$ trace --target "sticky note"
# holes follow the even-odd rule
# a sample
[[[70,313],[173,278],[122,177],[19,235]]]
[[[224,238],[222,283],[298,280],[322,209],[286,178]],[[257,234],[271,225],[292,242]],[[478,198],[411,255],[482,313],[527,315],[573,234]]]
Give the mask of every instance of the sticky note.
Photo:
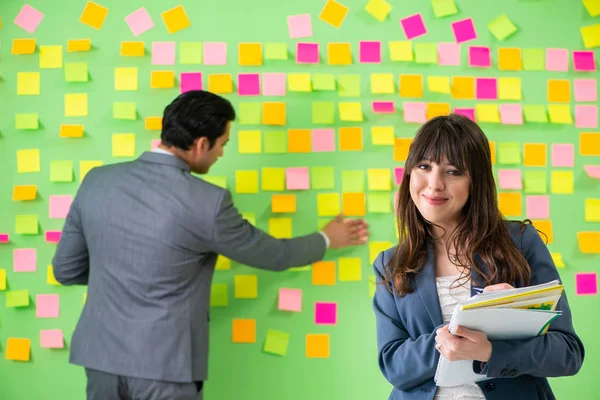
[[[234,275],[234,298],[239,299],[256,299],[258,296],[258,284],[256,275]]]
[[[94,160],[82,160],[84,161],[80,161],[80,181],[82,181],[90,170],[98,166],[102,166],[103,162],[102,161]]]
[[[475,122],[475,109],[473,108],[454,108],[452,113],[456,113],[458,115],[462,115],[470,119]]]
[[[227,44],[223,42],[204,42],[204,52],[203,57],[205,65],[226,65],[227,61]]]
[[[37,185],[17,185],[13,189],[12,201],[26,201],[35,200],[37,193]]]
[[[319,64],[319,43],[297,43],[296,54],[296,62],[300,64]]]
[[[577,232],[577,238],[580,252],[587,254],[600,254],[600,232],[596,231],[591,231],[587,232]]]
[[[310,189],[309,184],[309,171],[307,167],[297,167],[293,168],[286,168],[286,186],[287,190],[306,190]]]
[[[37,235],[39,232],[39,223],[37,215],[33,214],[34,215],[15,215],[15,233],[22,235]]]
[[[521,148],[519,143],[515,142],[501,142],[498,147],[499,155],[499,164],[521,164]]]
[[[263,62],[262,59],[262,43],[239,43],[238,48],[238,62],[240,66],[261,66]]]
[[[368,189],[371,191],[391,191],[391,174],[389,169],[385,168],[385,169],[367,169],[368,183]]]
[[[501,41],[505,39],[513,34],[518,30],[514,23],[504,14],[501,14],[490,22],[487,26],[490,31],[496,38],[496,39]]]
[[[336,266],[335,261],[320,261],[312,264],[312,276],[311,280],[313,285],[335,285],[336,281]]]
[[[600,199],[593,199],[589,198],[585,200],[585,222],[600,222]]]
[[[600,156],[600,133],[581,132],[579,138],[579,154],[583,156]]]
[[[238,130],[238,152],[241,154],[256,154],[261,153],[262,149],[261,136],[261,130]]]
[[[4,269],[0,269],[0,291],[2,291],[6,290],[6,270]]]
[[[12,49],[11,50],[11,54],[16,55],[34,54],[36,47],[36,39],[13,39]]]
[[[520,217],[522,214],[522,198],[521,193],[517,192],[500,192],[498,194],[499,208],[501,213],[506,217]]]
[[[575,71],[596,71],[596,67],[595,54],[593,51],[573,51],[573,62]]]
[[[31,340],[23,338],[8,338],[6,348],[6,359],[16,361],[30,361]]]
[[[176,57],[176,46],[175,42],[152,42],[152,65],[174,65]]]
[[[272,154],[281,154],[287,152],[287,135],[285,131],[264,131],[264,152]]]
[[[393,146],[395,137],[394,132],[394,128],[391,126],[372,126],[371,131],[372,145],[386,145]]]
[[[498,48],[498,67],[500,70],[517,71],[522,70],[521,48]]]
[[[477,38],[477,36],[474,24],[472,18],[468,18],[454,22],[451,25],[455,39],[456,43],[460,44],[461,43],[473,40]]]
[[[374,113],[378,113],[391,114],[395,113],[396,111],[395,103],[392,101],[373,101],[372,104],[372,109]]]
[[[366,216],[366,198],[365,193],[357,193],[347,192],[342,194],[342,214],[349,217]]]
[[[286,121],[286,104],[283,102],[264,102],[262,110],[262,123],[265,125],[276,125],[281,126],[285,125]]]
[[[232,343],[256,343],[256,319],[241,319],[237,318],[232,320]]]
[[[263,96],[286,96],[286,73],[262,73],[262,92]]]
[[[522,104],[500,104],[499,107],[500,121],[502,124],[519,125],[523,125],[524,122],[523,117]]]
[[[73,182],[73,162],[70,160],[52,160],[50,163],[50,182]]]
[[[53,330],[40,330],[40,348],[64,348],[64,342],[63,333],[61,329],[57,329]]]
[[[114,87],[116,91],[138,91],[138,69],[134,67],[128,67],[126,68],[115,68]]]
[[[88,64],[85,62],[78,62],[76,63],[67,63],[65,66],[65,82],[89,82],[88,69]]]
[[[311,131],[308,129],[289,129],[288,132],[287,145],[288,143],[288,152],[293,153],[309,153],[311,150]]]
[[[437,44],[433,43],[417,43],[414,45],[415,61],[416,63],[425,64],[438,64],[438,48]]]
[[[228,307],[228,289],[227,284],[211,284],[211,288],[210,307]]]
[[[12,290],[6,292],[6,308],[19,307],[24,307],[29,306],[30,301],[29,300],[29,290]]]
[[[415,75],[401,74],[399,78],[400,93],[400,97],[417,98],[423,97],[423,79],[422,75]]]
[[[339,74],[338,77],[338,95],[341,97],[360,97],[361,93],[360,86],[360,75],[356,74]]]
[[[73,199],[71,195],[50,195],[49,198],[49,218],[64,219],[67,217],[71,204]]]
[[[471,77],[467,77],[454,76],[452,79],[452,99],[475,99],[475,78]]]
[[[179,5],[162,13],[161,15],[166,28],[169,34],[172,34],[191,26],[190,20],[189,20],[183,5]]]
[[[545,54],[543,49],[533,49],[527,48],[523,50],[523,69],[529,71],[543,71],[545,67]]]
[[[309,37],[313,35],[312,23],[310,14],[301,14],[297,15],[292,15],[287,17],[288,31],[291,39],[295,39]]]
[[[130,29],[133,35],[136,37],[149,30],[155,26],[154,22],[144,6],[129,14],[125,17],[125,21]]]
[[[402,182],[405,172],[405,168],[403,167],[395,167],[394,170],[395,181],[396,185],[400,185]],[[386,198],[388,197],[386,196],[385,196]]]
[[[233,83],[232,79],[231,74],[210,74],[208,78],[208,91],[212,92],[216,94],[222,94],[231,93],[233,90]]]
[[[573,171],[551,171],[551,194],[573,194],[574,190],[574,176]]]
[[[137,111],[136,110],[136,102],[113,102],[113,118],[116,119],[131,120],[135,120]]]
[[[349,10],[347,7],[338,2],[334,0],[326,0],[326,3],[319,15],[319,19],[337,28],[341,26]]]
[[[342,192],[350,192],[357,193],[365,191],[365,187],[364,183],[365,177],[364,171],[360,170],[342,170]]]
[[[494,104],[476,104],[475,108],[477,121],[483,123],[483,122],[494,123],[500,123],[500,118],[498,105]]]
[[[497,78],[476,78],[476,98],[479,100],[495,100],[498,98],[497,89]]]
[[[39,149],[25,149],[21,150],[17,150],[17,173],[40,172],[40,153]]]
[[[328,43],[327,47],[328,65],[348,65],[352,64],[352,55],[351,50],[350,43]]]
[[[415,123],[422,123],[427,120],[426,113],[426,103],[422,102],[404,102],[403,104],[404,122]]]
[[[525,171],[524,176],[524,187],[525,193],[543,194],[547,192],[547,176],[546,171]]]
[[[569,105],[563,105],[550,104],[548,107],[548,112],[551,123],[562,124],[573,124],[572,113]]]
[[[526,196],[526,208],[527,218],[540,219],[547,219],[550,217],[549,202],[549,196],[545,195],[534,195],[530,196]]]
[[[521,78],[507,77],[499,77],[498,80],[498,98],[501,100],[522,100],[522,95]]]
[[[89,26],[98,30],[102,27],[108,13],[109,9],[105,7],[91,1],[88,1],[80,17],[79,22]]]
[[[590,272],[588,273],[575,273],[576,295],[598,295],[598,280],[596,272]]]
[[[394,161],[406,161],[410,145],[412,143],[412,139],[408,138],[396,138],[394,149]]]
[[[407,39],[410,40],[425,35],[427,32],[422,15],[419,13],[404,18],[399,21],[402,27]]]
[[[571,98],[570,91],[570,80],[566,79],[548,79],[547,91],[548,95],[547,96],[548,102],[570,102]]]
[[[240,125],[259,125],[261,122],[261,103],[257,102],[240,102],[239,105],[239,121]]]
[[[306,334],[306,358],[330,358],[330,343],[329,334]]]
[[[552,167],[574,167],[574,144],[552,144]]]
[[[339,116],[341,121],[362,122],[364,119],[360,102],[338,102]]]
[[[522,189],[522,185],[521,170],[517,169],[503,169],[498,171],[499,185],[500,189],[513,189],[520,190]]]
[[[315,324],[320,325],[335,325],[337,322],[337,303],[333,302],[316,302],[314,311],[315,315]]]
[[[600,46],[600,24],[593,24],[595,25],[590,25],[582,27],[580,29],[581,36],[583,40],[585,48],[594,48]]]
[[[544,105],[534,105],[528,104],[523,107],[525,121],[527,122],[548,123],[548,116]]]
[[[290,337],[289,333],[276,330],[272,329],[267,329],[267,333],[264,345],[263,350],[266,353],[277,355],[284,356],[286,355]]]
[[[164,89],[173,88],[175,85],[175,76],[174,71],[151,71],[151,75],[150,86],[153,89]]]
[[[230,270],[231,268],[231,259],[228,258],[222,255],[218,255],[217,260],[215,266],[215,270],[220,271],[226,270]],[[204,179],[205,181],[210,182],[210,180],[205,177]]]
[[[243,96],[256,96],[260,95],[260,78],[259,74],[255,73],[249,74],[243,73],[238,75],[238,95]]]
[[[64,94],[64,108],[66,117],[84,117],[88,115],[88,97],[87,93],[79,93],[75,94]]]
[[[457,14],[458,12],[456,5],[454,0],[432,0],[431,3],[435,17],[438,18],[444,17]]]
[[[62,68],[63,64],[62,46],[40,46],[40,53],[39,68],[43,69]]]
[[[293,234],[292,233],[292,218],[269,218],[268,223],[268,233],[272,236],[279,239],[291,239]]]
[[[112,157],[135,157],[135,134],[129,134],[126,133],[122,134],[112,134]]]
[[[377,41],[359,41],[359,59],[360,63],[381,63],[381,42]]]
[[[469,66],[474,67],[488,68],[491,67],[491,51],[489,47],[479,46],[469,46]]]
[[[342,151],[359,151],[363,149],[362,131],[362,127],[341,127],[338,132],[339,134],[339,149]]]
[[[523,145],[524,151],[524,166],[536,166],[540,167],[542,166],[546,166],[546,147],[547,147],[545,143],[526,143]]]
[[[337,193],[319,193],[317,196],[317,213],[319,217],[331,217],[336,216],[341,213],[340,200],[340,195]]]
[[[338,267],[339,271],[338,278],[341,281],[362,281],[362,273],[361,269],[362,262],[361,258],[355,257],[340,257],[338,260]]]
[[[428,90],[433,93],[450,94],[451,89],[450,86],[450,78],[446,76],[427,76],[427,82]]]
[[[311,171],[310,178],[311,176],[311,181],[310,185],[313,190],[334,189],[335,187],[335,171],[333,167],[311,167]]]
[[[91,48],[91,40],[89,39],[78,39],[74,40],[68,40],[67,45],[67,51],[70,52],[78,52],[89,51]]]
[[[258,193],[258,182],[259,178],[258,175],[258,171],[252,170],[237,170],[235,175],[236,185],[236,193],[247,193],[249,194],[254,193]]]
[[[597,102],[597,83],[596,79],[574,79],[574,96],[576,102]]]
[[[201,42],[179,42],[179,63],[185,65],[195,65],[202,64],[203,47]]]
[[[287,45],[284,43],[265,43],[264,54],[265,59],[270,60],[288,60],[288,54]]]
[[[413,61],[414,59],[413,48],[412,41],[407,40],[405,41],[389,41],[389,47],[390,59],[393,61]]]
[[[59,318],[59,294],[38,294],[36,297],[36,318]]]
[[[18,26],[28,32],[32,34],[34,33],[44,17],[43,13],[31,6],[26,3],[21,9],[14,22]]]
[[[45,241],[49,243],[59,243],[62,233],[61,231],[46,231],[45,234]]]
[[[145,51],[144,42],[141,41],[137,42],[133,42],[126,41],[122,42],[121,41],[120,55],[128,57],[144,57]]]
[[[546,70],[551,71],[568,71],[568,63],[569,49],[549,48],[546,51]]]
[[[39,128],[39,122],[37,113],[31,113],[27,114],[16,114],[15,128],[19,130],[34,130]]]
[[[272,195],[271,202],[271,212],[276,213],[292,213],[296,212],[296,195]]]
[[[428,120],[436,117],[441,116],[449,115],[451,111],[449,103],[427,103],[426,112],[426,117]]]
[[[584,170],[589,177],[595,179],[600,179],[600,166],[588,165],[584,165]]]
[[[392,8],[391,5],[384,0],[369,0],[365,8],[366,11],[380,22],[383,22],[387,17]]]
[[[561,253],[550,252],[551,256],[557,268],[565,268],[566,265],[565,264]]]
[[[595,105],[581,105],[579,104],[575,106],[575,126],[579,128],[598,128],[598,107]]]
[[[279,288],[278,305],[278,309],[285,311],[302,312],[302,289]]]
[[[461,58],[460,45],[455,43],[438,43],[438,61],[439,65],[454,66],[461,66]]]
[[[288,89],[291,91],[304,92],[308,92],[312,91],[310,73],[288,73]]]
[[[40,72],[17,72],[17,95],[40,95]]]
[[[332,102],[316,101],[312,101],[312,124],[333,124],[335,121],[335,104]],[[313,145],[314,148],[314,142]]]
[[[369,242],[369,262],[372,264],[380,253],[389,249],[392,247],[392,243],[385,241],[372,241],[374,242]]]
[[[25,248],[13,250],[13,272],[35,272],[37,269],[37,249]],[[24,215],[26,216],[16,215],[17,224],[20,224],[19,219],[20,216],[24,223],[29,224],[37,233],[39,224],[37,215]],[[17,234],[21,234],[17,229]]]
[[[60,127],[59,133],[59,137],[74,138],[79,138],[83,137],[84,130],[84,126],[83,125],[61,124]]]

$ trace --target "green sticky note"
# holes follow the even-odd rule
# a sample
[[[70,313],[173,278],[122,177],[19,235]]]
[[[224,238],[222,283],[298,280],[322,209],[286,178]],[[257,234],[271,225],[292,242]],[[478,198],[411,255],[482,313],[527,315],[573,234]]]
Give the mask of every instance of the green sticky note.
[[[287,351],[289,340],[289,333],[284,332],[271,329],[267,329],[267,336],[264,345],[263,351],[267,353],[278,355],[285,356]]]
[[[202,64],[202,42],[181,42],[179,45],[179,60],[180,64],[184,64],[188,65],[193,64]]]
[[[389,214],[392,210],[391,206],[392,202],[389,194],[383,193],[369,193],[367,196],[367,211],[370,213],[382,213]]]
[[[282,154],[287,152],[287,135],[285,131],[264,131],[264,152],[274,154]]]
[[[544,49],[526,49],[528,48],[522,50],[523,65],[523,69],[529,71],[545,71],[545,56]]]
[[[547,176],[546,171],[524,171],[524,189],[525,193],[532,194],[543,194],[547,193]]]
[[[16,114],[16,121],[15,128],[21,130],[30,130],[39,128],[39,121],[37,113],[30,113],[26,114]]]
[[[335,102],[326,102],[316,101],[312,103],[312,124],[333,124],[335,121]]]
[[[210,307],[228,307],[228,289],[227,284],[212,284],[211,286]]]
[[[6,292],[6,308],[19,307],[24,307],[29,305],[29,290],[14,290]]]
[[[16,234],[31,235],[37,235],[39,232],[39,220],[37,215],[15,215],[15,230]]]
[[[251,225],[256,226],[256,218],[254,213],[250,212],[242,212],[241,214],[243,218],[247,220]]]
[[[203,180],[224,189],[227,189],[227,177],[225,176],[202,176]]]
[[[54,160],[50,162],[50,182],[73,182],[73,162],[70,160]]]
[[[65,81],[70,82],[88,82],[89,80],[88,70],[88,66],[87,62],[78,62],[74,63],[69,63],[65,64]]]
[[[498,161],[501,164],[521,164],[521,147],[520,143],[510,142],[504,142],[498,144],[498,154],[499,152]]]
[[[265,59],[272,60],[288,60],[288,54],[287,45],[284,43],[265,43]]]
[[[312,76],[312,80],[313,90],[329,91],[333,91],[336,89],[335,74],[319,73],[313,73]]]
[[[377,286],[376,282],[376,278],[374,274],[368,277],[368,289],[369,297],[374,297],[374,295],[376,291]]]
[[[361,170],[343,170],[342,173],[342,192],[354,192],[356,193],[365,191],[365,186],[364,182],[365,178],[365,173]]]
[[[361,92],[360,85],[360,75],[356,74],[339,74],[338,77],[338,95],[341,97],[360,97]]]
[[[510,36],[518,30],[516,26],[505,14],[501,14],[488,24],[488,28],[493,35],[499,40],[503,40]]]
[[[115,119],[132,120],[136,120],[136,102],[113,102],[113,118]]]
[[[310,176],[311,182],[311,187],[313,190],[334,189],[335,187],[335,182],[334,167],[311,167],[311,172]]]
[[[432,0],[432,6],[435,17],[439,18],[457,14],[458,12],[456,5],[454,0]]]
[[[261,102],[239,102],[239,125],[261,125]]]
[[[438,64],[438,51],[436,43],[414,43],[415,63],[430,64]]]
[[[526,122],[547,123],[548,121],[548,117],[545,105],[524,105],[523,109],[524,113],[524,118]]]

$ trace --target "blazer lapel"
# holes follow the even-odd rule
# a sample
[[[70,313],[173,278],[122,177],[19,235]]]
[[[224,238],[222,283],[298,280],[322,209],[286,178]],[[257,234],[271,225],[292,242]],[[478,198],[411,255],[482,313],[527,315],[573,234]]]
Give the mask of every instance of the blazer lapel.
[[[434,257],[433,246],[431,242],[428,242],[425,261],[423,269],[416,275],[415,280],[417,290],[428,313],[435,327],[443,324],[443,320],[436,286]]]

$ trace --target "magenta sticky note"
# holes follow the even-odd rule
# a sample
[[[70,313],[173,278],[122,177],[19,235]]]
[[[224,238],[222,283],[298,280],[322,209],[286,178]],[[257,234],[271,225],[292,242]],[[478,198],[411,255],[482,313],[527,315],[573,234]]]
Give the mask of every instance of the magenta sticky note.
[[[502,124],[519,125],[523,125],[524,121],[523,116],[522,104],[500,104],[499,109],[500,119]]]
[[[568,65],[569,53],[568,49],[548,48],[546,52],[546,70],[551,71],[568,71]]]
[[[296,62],[302,64],[319,64],[319,43],[297,43],[296,54]]]
[[[337,303],[321,302],[315,302],[315,324],[321,324],[332,325],[337,323]]]
[[[460,44],[454,43],[438,43],[438,65],[456,66],[460,66],[461,62],[461,52]]]
[[[70,208],[73,199],[71,195],[50,195],[49,198],[49,218],[57,218],[62,219],[66,218]]]
[[[552,144],[551,151],[551,163],[553,167],[574,167],[574,144]]]
[[[180,74],[180,93],[184,93],[189,91],[198,90],[202,90],[202,73],[198,72],[186,72]]]
[[[36,297],[36,318],[59,318],[59,294],[38,294]]]
[[[159,139],[152,139],[151,144],[151,150],[153,150],[157,148],[161,144],[161,140]]]
[[[30,33],[34,33],[44,17],[44,14],[27,4],[25,4],[21,9],[14,22],[18,26]]]
[[[597,79],[574,79],[574,96],[576,102],[596,102],[598,97],[597,94]]]
[[[575,105],[575,126],[579,128],[598,128],[598,107],[595,105]]]
[[[422,15],[420,13],[401,19],[400,23],[408,40],[424,35],[428,32],[427,31]]]
[[[549,206],[549,196],[545,195],[533,195],[526,197],[526,208],[527,218],[542,219],[547,219],[550,217]]]
[[[451,25],[455,39],[456,43],[461,43],[473,40],[477,38],[477,34],[475,28],[472,18],[468,18],[454,22]]]
[[[152,65],[174,65],[176,57],[176,42],[152,42]]]
[[[453,113],[460,115],[462,115],[470,119],[475,122],[476,121],[475,116],[475,109],[473,108],[453,108]]]
[[[40,330],[40,348],[64,348],[64,338],[62,330],[58,329],[51,330]]]
[[[476,78],[476,99],[481,100],[497,100],[497,78]]]
[[[310,189],[309,178],[309,172],[308,167],[297,167],[293,168],[286,168],[286,186],[287,190],[306,190]]]
[[[381,63],[381,41],[359,41],[359,63]]]
[[[404,102],[403,104],[404,118],[404,122],[419,123],[423,123],[427,121],[426,114],[426,102]]]
[[[144,6],[126,16],[125,20],[131,31],[134,36],[136,37],[149,30],[155,26],[154,22]]]
[[[301,312],[302,308],[302,289],[296,289],[280,288],[279,292],[278,307],[279,310],[288,311]]]
[[[286,73],[262,73],[262,92],[263,96],[286,96]]]
[[[520,169],[502,169],[498,171],[499,183],[499,187],[502,189],[513,189],[522,190],[522,177]]]
[[[335,151],[335,132],[333,128],[324,128],[322,129],[312,129],[311,133],[312,151],[315,152],[331,152]]]
[[[0,234],[0,243],[9,243],[9,234],[5,234],[4,233]]]
[[[600,166],[588,165],[584,165],[584,169],[587,174],[590,178],[596,179],[600,179]]]
[[[594,51],[573,51],[573,62],[575,71],[596,71],[595,55]]]
[[[226,65],[227,61],[227,46],[225,42],[205,42],[203,48],[203,59],[205,65]]]
[[[62,232],[60,231],[49,231],[45,232],[45,241],[49,243],[58,243],[60,240]]]
[[[597,272],[591,272],[589,273],[575,273],[576,281],[576,295],[598,295]]]
[[[469,66],[473,67],[490,68],[491,66],[491,50],[489,47],[479,46],[469,46]]]
[[[243,96],[256,96],[260,95],[260,75],[257,73],[242,73],[238,75],[238,95]]]
[[[395,113],[396,109],[395,108],[395,103],[392,101],[373,101],[372,104],[372,109],[374,113]]]
[[[20,249],[13,249],[13,272],[35,272],[37,269],[37,252],[35,248],[24,248]]]
[[[295,39],[300,38],[311,37],[313,34],[312,23],[310,14],[300,14],[298,15],[292,15],[287,17],[288,29],[290,38]]]
[[[394,172],[395,180],[395,184],[400,185],[402,182],[405,170],[405,168],[403,167],[395,167]]]

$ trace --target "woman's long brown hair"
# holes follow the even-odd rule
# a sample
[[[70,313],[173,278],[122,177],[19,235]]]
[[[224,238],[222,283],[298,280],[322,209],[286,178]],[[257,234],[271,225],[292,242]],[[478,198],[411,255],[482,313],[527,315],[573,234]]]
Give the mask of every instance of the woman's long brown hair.
[[[462,173],[467,175],[470,179],[469,197],[462,211],[462,217],[453,235],[452,243],[447,243],[447,248],[453,245],[457,255],[456,265],[463,268],[460,280],[474,269],[483,279],[485,285],[506,282],[520,282],[524,285],[528,285],[531,277],[530,267],[511,239],[503,216],[499,210],[495,183],[492,169],[489,143],[485,135],[476,123],[463,116],[452,114],[431,119],[420,128],[410,146],[402,182],[400,186],[397,207],[397,219],[399,238],[399,244],[394,255],[386,267],[385,283],[390,291],[403,295],[413,292],[411,280],[423,267],[427,250],[427,242],[437,239],[432,237],[431,223],[423,218],[412,199],[410,193],[410,172],[423,160],[439,163],[444,156]],[[480,268],[481,262],[486,268]]]

